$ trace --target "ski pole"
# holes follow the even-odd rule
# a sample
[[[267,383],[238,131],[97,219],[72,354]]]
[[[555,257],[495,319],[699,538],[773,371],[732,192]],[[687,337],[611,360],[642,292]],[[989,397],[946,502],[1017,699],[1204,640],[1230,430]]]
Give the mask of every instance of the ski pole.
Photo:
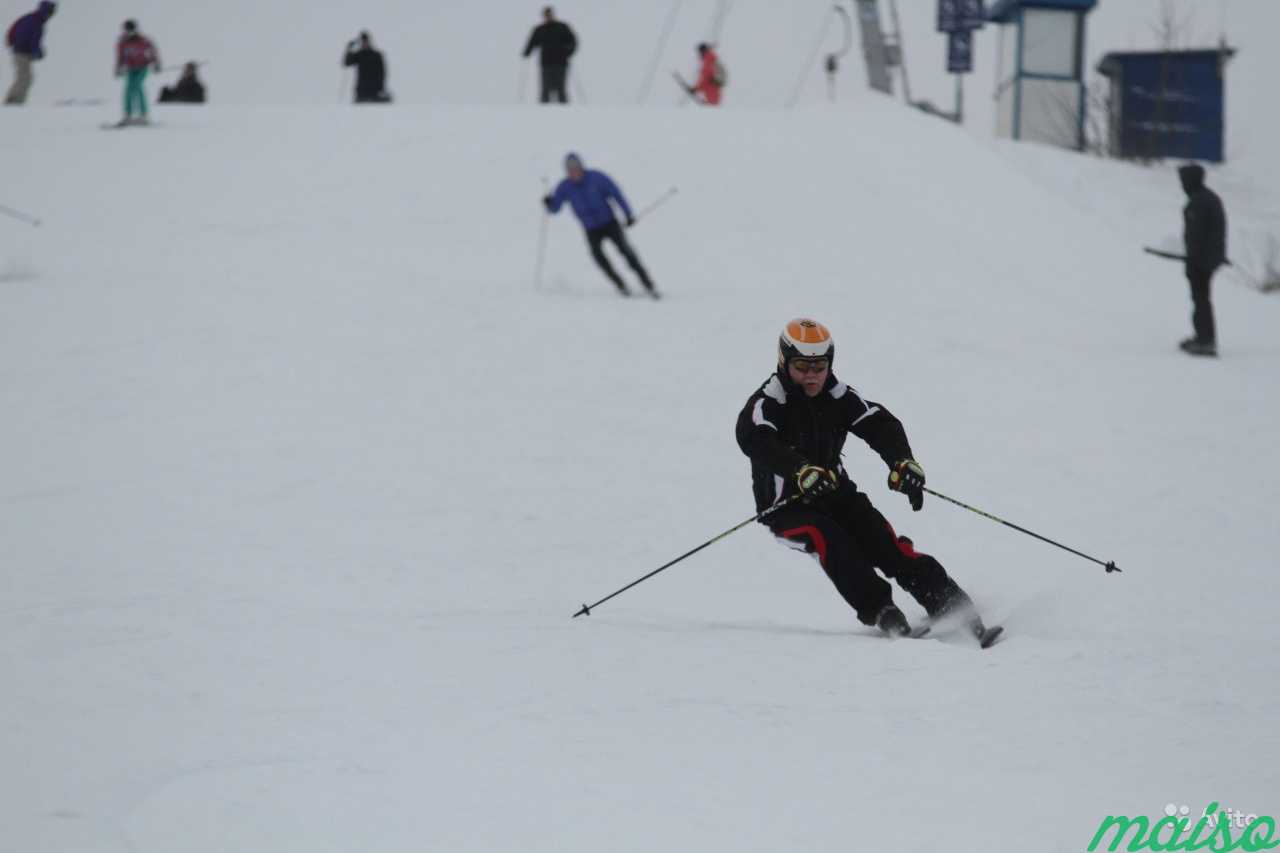
[[[0,213],[3,213],[13,218],[31,225],[38,228],[42,223],[40,219],[36,218],[17,210],[0,204]]]
[[[688,102],[700,103],[695,94],[695,89],[691,86],[682,78],[678,72],[672,70],[672,75],[687,97],[679,102],[683,105]]]
[[[1143,251],[1154,256],[1173,260],[1184,261],[1188,260],[1187,256],[1173,252],[1166,251],[1148,247],[1143,247]],[[1230,259],[1224,259],[1222,263],[1226,266],[1234,266]]]
[[[673,186],[655,201],[639,212],[633,218],[637,222],[646,217],[672,197],[678,192],[678,188]]]
[[[674,0],[666,19],[649,67],[636,102],[641,105],[647,100],[658,65],[665,51],[666,46],[676,19],[684,0]]]
[[[600,605],[698,552],[723,539],[740,529],[752,523],[756,522],[793,503],[798,500],[800,496],[796,495],[772,506],[732,527],[707,541],[594,603],[590,605],[584,603],[581,609],[573,614],[573,618],[583,615],[590,615],[592,610]]]
[[[193,65],[197,68],[203,67],[209,64],[207,61],[196,61],[189,63],[184,63],[180,65],[174,65],[164,66],[155,73],[167,73],[184,70],[187,64]]]
[[[548,225],[550,214],[544,207],[540,225],[536,265],[534,278],[535,290],[541,290],[542,282],[542,276]],[[544,176],[542,182],[544,193],[544,199],[549,193],[549,180]]]
[[[997,522],[1095,563],[1104,566],[1106,573],[1122,572],[1113,561],[1104,562],[1095,558],[1005,520],[926,487],[922,487],[923,491],[984,517]]]

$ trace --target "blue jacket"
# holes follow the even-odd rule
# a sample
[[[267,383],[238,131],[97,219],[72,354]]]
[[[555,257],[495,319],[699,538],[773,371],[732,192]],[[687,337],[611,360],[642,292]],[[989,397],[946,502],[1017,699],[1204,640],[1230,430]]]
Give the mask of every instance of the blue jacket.
[[[36,10],[21,17],[15,21],[11,29],[11,39],[10,46],[14,53],[28,55],[36,59],[43,59],[42,41],[46,22],[53,12],[54,4],[46,1],[41,2]]]
[[[600,170],[587,169],[581,181],[576,182],[567,178],[561,181],[550,198],[548,209],[553,213],[557,213],[564,203],[568,202],[584,228],[590,230],[608,225],[616,220],[609,203],[610,198],[617,202],[627,218],[631,218],[632,212],[627,200],[613,180]]]

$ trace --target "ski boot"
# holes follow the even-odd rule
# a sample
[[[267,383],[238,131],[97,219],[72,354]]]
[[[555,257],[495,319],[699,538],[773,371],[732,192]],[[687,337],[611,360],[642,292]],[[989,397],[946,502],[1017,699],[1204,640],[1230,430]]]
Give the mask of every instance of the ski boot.
[[[912,636],[912,631],[911,627],[902,611],[895,605],[891,603],[881,609],[876,619],[876,625],[881,631],[890,636]]]
[[[1200,356],[1216,357],[1218,355],[1215,341],[1202,341],[1194,337],[1183,340],[1179,345],[1181,350],[1191,355]]]
[[[1002,626],[995,626],[989,627],[985,626],[981,618],[975,613],[967,621],[968,628],[983,649],[988,648],[995,643],[1004,630]]]

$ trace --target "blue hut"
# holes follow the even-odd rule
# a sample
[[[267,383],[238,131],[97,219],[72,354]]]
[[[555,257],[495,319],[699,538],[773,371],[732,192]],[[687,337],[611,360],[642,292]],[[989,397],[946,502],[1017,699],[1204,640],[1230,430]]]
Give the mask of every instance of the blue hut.
[[[1108,53],[1098,65],[1098,71],[1110,80],[1109,150],[1114,157],[1145,159],[1172,158],[1221,162],[1224,158],[1224,95],[1225,65],[1236,52],[1225,46],[1215,49],[1117,53]]]
[[[999,56],[997,68],[997,135],[1018,140],[1035,141],[1078,150],[1083,149],[1086,99],[1083,77],[1085,37],[1087,15],[1096,5],[1097,0],[996,0],[987,17],[999,25]]]

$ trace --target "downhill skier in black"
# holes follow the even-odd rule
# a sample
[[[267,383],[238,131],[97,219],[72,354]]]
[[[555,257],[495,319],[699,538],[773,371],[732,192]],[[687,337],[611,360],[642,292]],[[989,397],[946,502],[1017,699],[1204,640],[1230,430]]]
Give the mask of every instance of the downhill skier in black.
[[[764,522],[785,545],[813,554],[860,621],[898,636],[912,632],[903,612],[893,603],[891,586],[875,572],[876,568],[897,582],[935,619],[951,614],[963,615],[974,635],[985,641],[987,633],[970,599],[934,557],[916,551],[911,540],[899,535],[850,479],[840,463],[846,435],[852,433],[870,445],[889,466],[889,488],[904,493],[917,512],[923,505],[924,471],[914,458],[901,422],[882,405],[864,400],[854,389],[836,379],[830,369],[835,346],[827,329],[813,320],[793,320],[780,335],[777,370],[748,400],[737,418],[736,437],[740,448],[751,460],[754,495],[758,512],[791,498],[799,498],[765,517]]]

